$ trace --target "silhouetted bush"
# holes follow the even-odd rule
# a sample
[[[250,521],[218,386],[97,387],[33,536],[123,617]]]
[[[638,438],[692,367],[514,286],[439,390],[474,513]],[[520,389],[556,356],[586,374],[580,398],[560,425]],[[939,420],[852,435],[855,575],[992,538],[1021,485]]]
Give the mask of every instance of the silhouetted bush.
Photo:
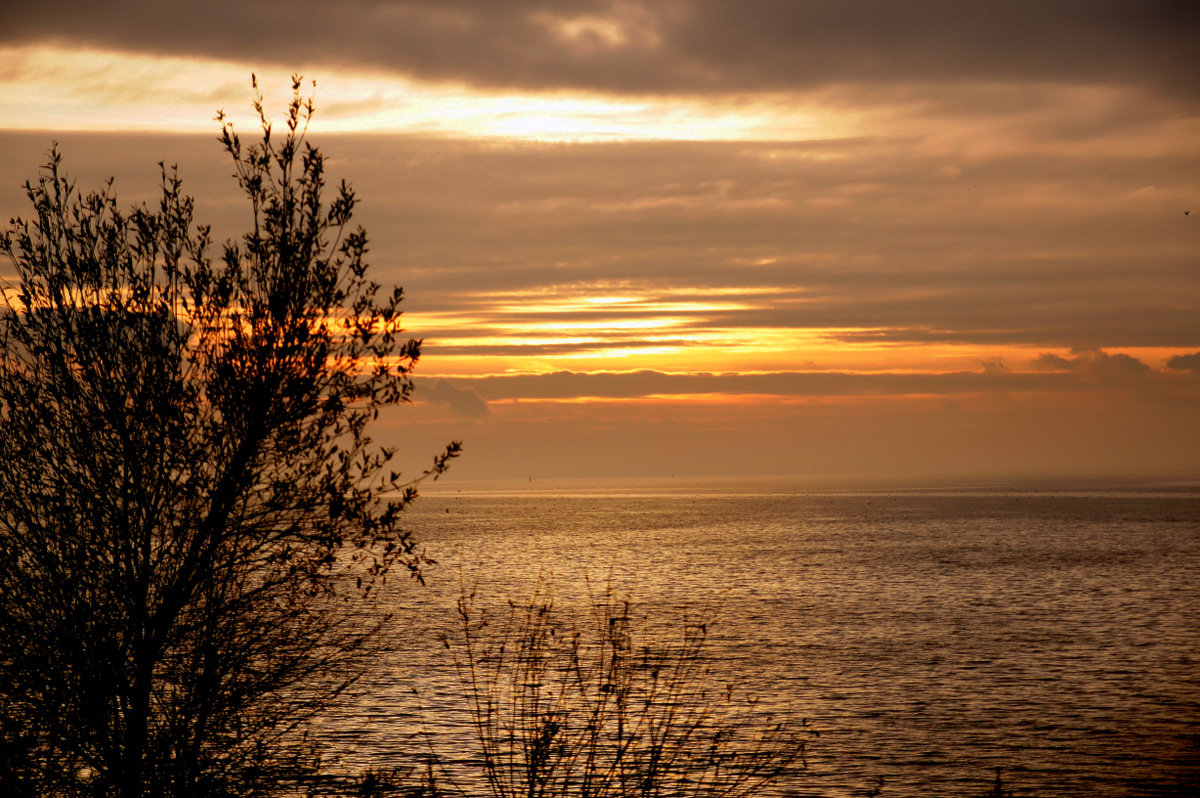
[[[510,605],[507,617],[497,619],[478,609],[472,593],[459,600],[460,636],[445,640],[468,699],[479,748],[477,757],[488,792],[495,798],[593,798],[645,796],[707,796],[729,798],[753,795],[767,784],[801,767],[807,729],[770,721],[750,698],[716,680],[705,663],[706,623],[683,621],[672,635],[658,634],[609,588],[591,600],[588,618],[559,610],[543,591],[524,603]]]

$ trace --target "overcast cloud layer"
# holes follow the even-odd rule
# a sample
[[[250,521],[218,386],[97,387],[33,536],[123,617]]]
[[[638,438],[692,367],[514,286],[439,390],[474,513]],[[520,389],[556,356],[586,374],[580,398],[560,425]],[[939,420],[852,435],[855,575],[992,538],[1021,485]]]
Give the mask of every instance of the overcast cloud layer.
[[[783,91],[857,82],[1054,82],[1140,86],[1196,101],[1200,95],[1200,63],[1194,45],[1200,38],[1200,5],[1169,0],[1050,0],[878,2],[874,0],[738,0],[569,0],[362,0],[334,3],[317,0],[181,3],[134,0],[101,3],[64,0],[60,2],[5,3],[0,42],[19,44],[53,41],[137,52],[208,57],[294,67],[355,66],[485,87],[600,90],[622,93],[733,92]]]
[[[347,178],[358,191],[376,280],[406,287],[409,331],[427,340],[414,406],[397,413],[384,437],[420,454],[462,437],[468,453],[455,472],[472,476],[794,473],[893,476],[1019,473],[1200,474],[1200,12],[1196,3],[1101,0],[1090,2],[741,2],[459,1],[87,3],[5,3],[0,32],[6,67],[0,85],[27,119],[1,119],[0,145],[0,219],[24,212],[20,181],[33,176],[53,138],[61,142],[67,170],[87,189],[113,175],[123,203],[153,200],[158,160],[174,163],[218,240],[246,229],[246,214],[214,137],[134,133],[141,125],[176,131],[181,112],[200,118],[251,98],[241,75],[301,71],[318,80],[317,110],[350,130],[385,129],[401,135],[316,134],[333,179]],[[492,127],[455,126],[458,112],[491,114]],[[600,134],[555,140],[555,125],[594,132]],[[171,61],[122,60],[123,54],[170,56]],[[376,81],[368,73],[443,84]],[[74,57],[88,48],[111,51],[92,60]],[[559,106],[528,93],[553,90]],[[165,121],[155,113],[178,97]]]
[[[986,158],[925,148],[918,142],[861,141],[795,145],[678,143],[507,146],[385,137],[330,136],[320,141],[332,157],[330,172],[350,180],[364,200],[359,217],[370,233],[376,273],[406,286],[412,310],[435,319],[419,330],[446,354],[521,354],[498,336],[535,322],[616,322],[593,332],[613,344],[639,345],[638,319],[669,315],[676,338],[711,331],[815,329],[846,343],[1008,345],[1048,349],[1158,347],[1200,349],[1200,212],[1183,215],[1196,190],[1200,156],[1091,154],[1081,140],[1078,154],[1030,155],[1004,152]],[[199,213],[219,231],[238,231],[244,209],[211,138],[75,134],[61,137],[67,167],[93,187],[114,173],[119,191],[131,201],[151,195],[159,159],[180,164],[186,187],[200,197]],[[11,159],[0,167],[4,218],[21,210],[20,181],[32,176],[50,141],[43,134],[3,134]],[[635,294],[629,303],[564,310],[536,302],[573,294]],[[589,347],[590,343],[524,347],[529,356]],[[553,325],[539,335],[562,338]]]

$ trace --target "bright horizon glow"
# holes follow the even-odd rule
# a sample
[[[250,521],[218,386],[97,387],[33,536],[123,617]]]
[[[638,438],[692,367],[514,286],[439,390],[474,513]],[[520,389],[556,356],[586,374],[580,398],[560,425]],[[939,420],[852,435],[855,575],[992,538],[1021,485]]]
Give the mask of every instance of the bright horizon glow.
[[[462,377],[508,374],[543,374],[558,371],[597,372],[646,370],[677,374],[706,373],[833,372],[851,374],[941,374],[955,372],[1045,373],[1054,370],[1037,360],[1048,353],[1066,359],[1072,356],[1071,349],[1029,345],[904,340],[904,330],[888,328],[772,327],[737,322],[740,314],[804,300],[798,287],[695,285],[680,289],[623,282],[554,285],[522,290],[463,292],[454,298],[461,311],[405,313],[405,328],[425,340],[425,352],[436,355],[424,377]],[[1170,347],[1123,347],[1110,349],[1108,354],[1126,354],[1157,367],[1190,350]]]
[[[844,340],[857,334],[893,332],[882,328],[797,328],[690,326],[690,320],[653,318],[636,321],[618,318],[596,319],[587,323],[523,322],[474,314],[461,317],[437,316],[437,326],[449,328],[444,335],[427,335],[422,331],[435,326],[433,314],[405,313],[405,325],[409,333],[423,337],[428,364],[424,360],[421,371],[423,378],[472,377],[524,374],[531,375],[565,371],[592,373],[645,370],[676,374],[720,373],[757,374],[784,372],[863,374],[937,374],[971,372],[1047,373],[1055,370],[1034,362],[1047,354],[1070,359],[1072,349],[1031,345]],[[1125,354],[1159,368],[1174,356],[1188,354],[1191,350],[1179,347],[1118,347],[1106,350],[1109,355]]]
[[[707,140],[786,141],[832,139],[856,134],[862,125],[858,115],[798,105],[795,97],[757,96],[747,99],[709,99],[669,97],[618,98],[594,93],[484,91],[462,85],[423,82],[383,73],[324,68],[301,71],[311,92],[311,77],[316,76],[314,132],[402,133],[435,136],[571,142],[644,140],[703,141]],[[214,114],[220,108],[237,127],[252,128],[257,122],[246,110],[250,72],[255,72],[268,109],[284,108],[290,96],[290,74],[279,69],[257,70],[247,64],[207,59],[145,55],[43,45],[23,47],[0,47],[0,106],[6,109],[0,128],[14,130],[95,131],[128,130],[211,134]]]

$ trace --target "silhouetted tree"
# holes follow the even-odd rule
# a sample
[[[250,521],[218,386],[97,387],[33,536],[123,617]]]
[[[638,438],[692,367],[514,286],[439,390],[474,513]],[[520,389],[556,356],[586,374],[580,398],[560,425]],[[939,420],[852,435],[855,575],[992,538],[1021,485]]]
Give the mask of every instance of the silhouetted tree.
[[[326,202],[323,155],[304,140],[312,108],[296,78],[282,136],[272,129],[254,86],[263,138],[247,147],[223,117],[221,138],[249,204],[251,230],[211,259],[209,229],[193,224],[193,206],[174,169],[163,169],[159,205],[121,212],[110,188],[82,195],[62,173],[57,148],[36,183],[26,185],[33,218],[12,220],[1,242],[14,267],[0,305],[0,793],[7,795],[190,796],[278,794],[317,770],[319,761],[305,724],[354,680],[382,618],[370,610],[370,590],[394,567],[418,574],[423,557],[399,522],[420,478],[439,475],[460,449],[455,441],[414,481],[392,471],[393,450],[373,445],[366,429],[384,407],[407,399],[420,342],[400,337],[400,289],[386,293],[366,277],[367,236],[349,225],[357,199],[343,182]]]

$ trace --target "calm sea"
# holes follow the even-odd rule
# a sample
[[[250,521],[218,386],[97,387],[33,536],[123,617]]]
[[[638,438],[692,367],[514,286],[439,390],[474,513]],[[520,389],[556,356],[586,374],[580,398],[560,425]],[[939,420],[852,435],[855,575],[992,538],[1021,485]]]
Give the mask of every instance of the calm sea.
[[[428,585],[395,584],[389,597],[402,613],[401,654],[372,673],[365,692],[333,721],[349,764],[397,763],[432,746],[449,758],[470,756],[463,702],[437,634],[455,629],[454,603],[465,584],[493,602],[525,598],[541,579],[567,604],[580,598],[585,577],[602,584],[608,578],[650,616],[672,617],[681,607],[713,616],[709,650],[717,673],[755,694],[774,714],[811,721],[821,733],[809,743],[806,772],[780,785],[778,795],[862,796],[882,779],[886,796],[972,796],[986,790],[998,766],[1015,794],[1034,796],[1179,796],[1200,794],[1200,493],[1193,489],[1070,491],[992,490],[809,492],[783,481],[689,483],[675,480],[654,483],[524,484],[426,490],[409,522],[439,565],[428,570]]]

